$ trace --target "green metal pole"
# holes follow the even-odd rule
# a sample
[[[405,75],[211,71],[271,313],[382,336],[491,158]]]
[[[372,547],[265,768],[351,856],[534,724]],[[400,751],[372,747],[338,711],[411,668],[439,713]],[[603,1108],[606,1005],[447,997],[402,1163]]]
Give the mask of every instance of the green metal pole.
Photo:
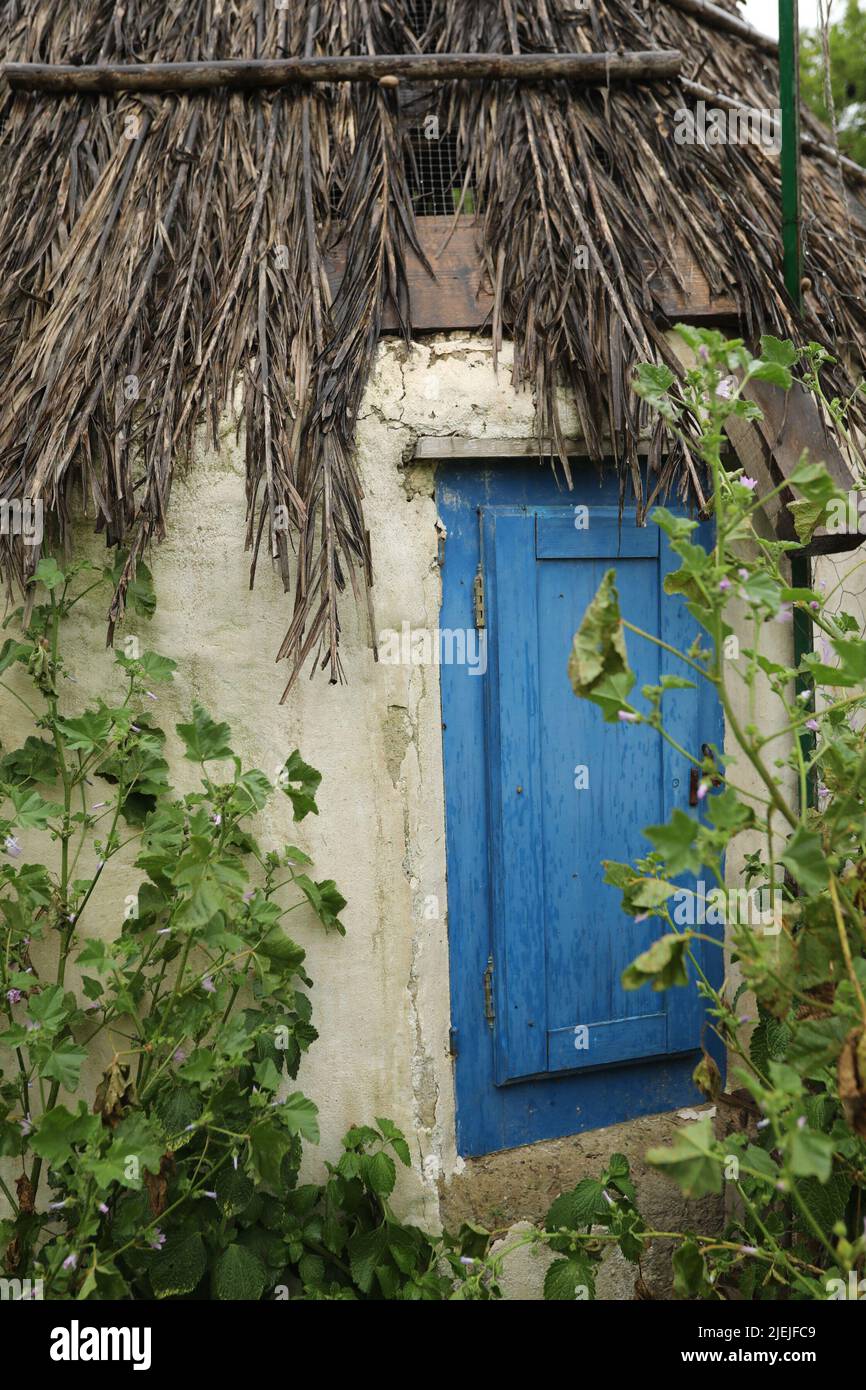
[[[784,279],[787,290],[797,309],[802,308],[802,288],[799,99],[799,41],[798,0],[779,0],[779,61],[782,140],[781,163],[782,229]]]
[[[779,0],[779,65],[782,142],[781,153],[781,187],[784,285],[797,310],[802,310],[802,269],[799,102],[799,37],[798,0]],[[812,625],[805,609],[795,606],[793,628],[794,657],[796,667],[813,646]],[[801,551],[791,553],[791,574],[793,587],[810,589],[812,585],[811,565],[807,555]],[[812,756],[814,741],[807,730],[800,734],[801,750],[806,761]],[[811,689],[810,682],[798,676],[796,684],[798,694]],[[808,804],[814,804],[814,779],[810,777],[808,785]]]

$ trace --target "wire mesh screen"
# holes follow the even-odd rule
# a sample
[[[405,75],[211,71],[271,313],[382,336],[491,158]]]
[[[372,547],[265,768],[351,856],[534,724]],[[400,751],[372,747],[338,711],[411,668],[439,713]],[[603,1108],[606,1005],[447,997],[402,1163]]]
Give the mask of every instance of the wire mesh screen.
[[[438,117],[430,115],[420,125],[413,125],[409,131],[410,150],[407,170],[416,216],[450,215],[459,209],[464,213],[470,214],[477,210],[474,192],[470,187],[463,191],[465,171],[457,158],[456,135],[439,127]]]

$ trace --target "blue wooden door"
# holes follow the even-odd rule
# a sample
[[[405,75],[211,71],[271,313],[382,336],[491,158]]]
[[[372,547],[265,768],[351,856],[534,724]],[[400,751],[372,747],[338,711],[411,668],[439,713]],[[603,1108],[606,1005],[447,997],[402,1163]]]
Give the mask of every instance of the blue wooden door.
[[[698,1099],[690,1081],[703,1022],[695,989],[626,992],[619,981],[624,967],[660,933],[657,919],[638,925],[621,912],[619,892],[603,883],[602,859],[632,861],[650,849],[641,831],[688,802],[688,764],[648,727],[605,723],[598,708],[574,697],[566,673],[572,638],[607,568],[615,567],[622,610],[632,623],[675,647],[688,648],[696,631],[681,601],[662,596],[663,572],[673,566],[658,526],[637,527],[627,513],[621,523],[615,498],[593,478],[575,493],[561,494],[540,469],[491,472],[466,469],[449,473],[440,481],[440,511],[447,528],[442,627],[470,626],[476,616],[470,600],[476,573],[483,574],[488,667],[482,680],[459,666],[442,667],[449,885],[449,919],[459,1144],[462,1153],[477,1153],[609,1123]],[[673,734],[688,749],[719,738],[718,712],[697,692],[677,691],[667,708]],[[628,646],[638,688],[683,667],[656,645],[635,639]]]

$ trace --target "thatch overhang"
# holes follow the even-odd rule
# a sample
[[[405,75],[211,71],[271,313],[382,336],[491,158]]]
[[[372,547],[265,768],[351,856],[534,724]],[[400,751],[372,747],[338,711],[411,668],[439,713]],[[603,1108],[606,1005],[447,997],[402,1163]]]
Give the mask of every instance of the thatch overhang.
[[[477,210],[472,231],[494,344],[514,338],[514,380],[536,394],[540,431],[567,483],[571,466],[557,411],[557,385],[573,390],[587,456],[617,459],[624,501],[632,492],[640,514],[647,500],[638,453],[647,439],[649,491],[694,493],[694,469],[630,390],[635,363],[653,356],[678,366],[665,333],[677,295],[694,307],[697,277],[708,307],[733,306],[747,340],[763,332],[820,343],[842,360],[826,368],[827,399],[852,392],[842,361],[859,369],[866,359],[862,175],[825,152],[826,136],[804,112],[803,210],[805,309],[797,315],[781,284],[779,153],[758,143],[677,143],[677,115],[707,94],[769,114],[778,104],[774,46],[743,27],[730,0],[595,0],[587,7],[554,0],[336,0],[279,7],[261,0],[6,0],[0,6],[0,52],[7,62],[76,66],[334,55],[680,53],[680,77],[589,86],[569,82],[455,81],[416,86],[364,81],[186,92],[54,93],[0,88],[5,189],[0,218],[0,496],[43,498],[61,538],[77,494],[109,542],[128,556],[109,617],[109,633],[123,613],[126,587],[150,540],[164,536],[175,460],[192,451],[202,421],[213,433],[243,383],[251,580],[262,553],[278,564],[293,610],[282,648],[293,675],[312,657],[340,679],[338,598],[348,582],[368,605],[372,566],[352,445],[358,408],[380,335],[389,328],[411,339],[416,298],[408,290],[430,266],[416,175],[419,124],[431,118],[451,143],[459,182]],[[38,553],[3,536],[3,565],[12,588],[32,573]],[[866,426],[866,402],[854,399],[852,425]]]

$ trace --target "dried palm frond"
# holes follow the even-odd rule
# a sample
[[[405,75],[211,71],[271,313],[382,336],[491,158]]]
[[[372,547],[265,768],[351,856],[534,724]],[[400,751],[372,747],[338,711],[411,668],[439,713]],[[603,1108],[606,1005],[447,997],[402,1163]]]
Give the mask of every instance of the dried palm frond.
[[[0,90],[0,150],[7,170],[0,222],[0,497],[43,499],[51,521],[50,540],[64,539],[75,488],[100,531],[126,554],[109,615],[109,639],[124,610],[126,590],[150,540],[163,538],[177,459],[190,455],[203,424],[217,442],[221,418],[239,403],[246,431],[246,541],[251,553],[250,583],[266,550],[292,597],[292,613],[279,655],[290,661],[290,684],[309,659],[341,680],[338,600],[348,581],[358,597],[370,594],[371,560],[353,444],[359,408],[387,309],[411,338],[404,258],[409,249],[422,261],[412,209],[412,152],[394,87],[347,84],[270,92],[57,97]],[[564,478],[571,481],[555,391],[564,381],[573,391],[588,450],[598,461],[611,451],[640,511],[671,486],[700,497],[700,481],[689,453],[667,437],[630,390],[634,364],[647,356],[672,361],[645,269],[648,258],[676,280],[678,246],[688,244],[714,292],[736,291],[750,339],[765,331],[815,342],[861,363],[866,355],[863,213],[847,215],[833,164],[804,159],[805,263],[811,287],[803,317],[796,316],[781,284],[778,157],[757,145],[677,145],[674,114],[691,103],[676,83],[594,89],[465,82],[436,89],[439,117],[457,135],[458,152],[479,208],[479,239],[494,291],[493,348],[514,337],[514,379],[537,395],[539,436],[553,438]],[[563,0],[328,0],[278,6],[258,0],[7,0],[0,4],[0,52],[8,60],[75,63],[430,51],[536,52],[676,48],[688,56],[683,75],[759,108],[776,106],[775,66],[766,54],[658,0],[599,0],[576,12]],[[39,551],[3,535],[0,558],[9,590],[27,583]],[[345,274],[332,303],[325,256],[339,236],[346,247]],[[827,398],[851,391],[841,366],[829,366]],[[639,438],[653,436],[646,487],[636,458]],[[856,401],[854,426],[866,424]]]

